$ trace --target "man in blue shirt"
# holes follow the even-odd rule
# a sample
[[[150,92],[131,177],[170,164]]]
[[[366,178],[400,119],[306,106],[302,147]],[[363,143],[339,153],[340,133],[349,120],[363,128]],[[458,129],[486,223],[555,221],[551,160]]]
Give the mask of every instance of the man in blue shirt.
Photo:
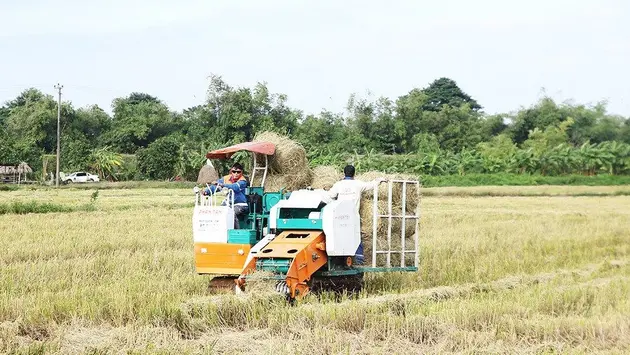
[[[239,163],[235,163],[230,170],[230,174],[211,183],[212,185],[204,190],[204,195],[220,191],[224,188],[230,189],[234,196],[234,229],[239,229],[238,216],[249,214],[249,210],[247,202],[247,198],[245,194],[248,183],[243,174],[243,166]],[[231,201],[229,194],[227,199],[223,201],[222,205],[228,205]]]

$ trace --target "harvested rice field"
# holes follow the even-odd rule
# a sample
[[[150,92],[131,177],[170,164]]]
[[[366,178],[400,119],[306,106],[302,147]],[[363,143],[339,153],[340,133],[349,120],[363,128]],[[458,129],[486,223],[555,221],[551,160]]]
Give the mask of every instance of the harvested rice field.
[[[270,294],[207,295],[208,277],[195,275],[192,247],[192,197],[190,189],[146,188],[93,190],[72,188],[0,191],[0,353],[61,354],[177,353],[334,354],[408,354],[446,352],[538,353],[545,352],[592,353],[629,353],[630,345],[630,189],[626,187],[500,187],[423,189],[421,205],[420,271],[416,273],[371,275],[359,299],[332,300],[309,297],[293,306]]]

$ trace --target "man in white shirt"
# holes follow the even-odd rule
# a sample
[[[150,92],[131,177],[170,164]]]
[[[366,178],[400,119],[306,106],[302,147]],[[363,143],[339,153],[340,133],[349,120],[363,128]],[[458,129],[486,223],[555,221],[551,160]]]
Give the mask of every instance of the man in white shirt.
[[[382,182],[387,181],[385,178],[378,178],[370,182],[366,182],[354,179],[355,173],[355,168],[351,165],[347,165],[344,169],[344,179],[335,183],[329,192],[330,199],[345,200],[353,200],[355,204],[355,209],[357,216],[357,220],[359,220],[359,213],[360,207],[361,193],[372,190]],[[363,244],[361,239],[355,258],[357,260],[357,264],[363,264],[364,259],[363,250]],[[360,233],[360,226],[357,226],[358,233]]]

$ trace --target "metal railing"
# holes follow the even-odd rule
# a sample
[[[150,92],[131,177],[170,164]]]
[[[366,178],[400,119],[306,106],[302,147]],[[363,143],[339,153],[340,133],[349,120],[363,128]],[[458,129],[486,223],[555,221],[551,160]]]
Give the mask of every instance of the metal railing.
[[[218,202],[217,199],[219,193],[216,189],[213,193],[209,184],[206,184],[207,189],[209,190],[209,194],[207,195],[202,194],[200,188],[199,190],[196,186],[194,190],[195,194],[195,206],[210,207],[214,207],[219,205],[223,202]],[[234,193],[231,189],[227,189],[226,197],[229,203],[229,207],[233,208],[234,204]]]
[[[387,210],[385,214],[381,214],[379,210],[378,199],[380,184],[375,186],[373,198],[372,243],[372,267],[379,267],[384,265],[378,265],[377,259],[377,255],[382,254],[386,255],[386,263],[385,267],[392,267],[391,262],[391,255],[400,254],[400,267],[409,267],[406,262],[406,255],[413,255],[414,260],[413,267],[418,267],[419,262],[418,257],[419,223],[420,215],[418,206],[412,214],[407,213],[407,190],[408,185],[417,185],[418,192],[420,188],[420,181],[408,180],[398,180],[394,179],[386,181],[388,185],[387,204]],[[401,214],[394,214],[393,209],[392,193],[394,184],[402,184],[401,210]],[[396,248],[392,249],[392,223],[394,219],[401,219],[401,223],[400,248]],[[379,250],[379,243],[385,236],[378,236],[379,222],[385,219],[387,223],[387,229],[386,242],[387,250]],[[408,248],[406,244],[406,227],[408,222],[415,223],[414,230],[413,250]]]
[[[268,155],[263,154],[265,158],[265,165],[263,166],[257,166],[257,154],[252,152],[253,156],[253,166],[251,180],[253,186],[254,182],[254,179],[256,175],[256,171],[258,170],[262,170],[263,174],[261,183],[260,187],[264,187],[264,184],[267,176],[268,166]]]

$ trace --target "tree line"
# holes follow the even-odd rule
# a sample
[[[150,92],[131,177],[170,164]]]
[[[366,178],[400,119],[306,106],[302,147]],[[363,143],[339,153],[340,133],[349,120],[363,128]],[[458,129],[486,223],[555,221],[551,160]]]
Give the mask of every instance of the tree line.
[[[341,165],[353,161],[359,170],[376,170],[424,175],[445,175],[477,173],[508,173],[554,175],[573,174],[630,174],[630,118],[608,113],[604,101],[593,105],[558,103],[548,97],[509,113],[487,114],[476,100],[466,93],[451,78],[439,78],[422,88],[415,88],[396,98],[350,96],[344,114],[324,110],[318,114],[308,114],[287,105],[287,95],[270,92],[264,82],[251,87],[232,87],[219,76],[212,75],[205,100],[198,105],[181,111],[171,110],[165,102],[147,93],[136,92],[112,100],[112,115],[96,105],[76,108],[69,102],[63,102],[61,109],[61,171],[91,170],[110,180],[153,179],[169,179],[177,176],[194,181],[208,150],[229,144],[252,140],[259,131],[273,131],[287,135],[303,144],[313,165],[324,164]],[[0,107],[0,165],[26,162],[39,173],[43,172],[56,148],[57,101],[53,97],[31,87]]]

